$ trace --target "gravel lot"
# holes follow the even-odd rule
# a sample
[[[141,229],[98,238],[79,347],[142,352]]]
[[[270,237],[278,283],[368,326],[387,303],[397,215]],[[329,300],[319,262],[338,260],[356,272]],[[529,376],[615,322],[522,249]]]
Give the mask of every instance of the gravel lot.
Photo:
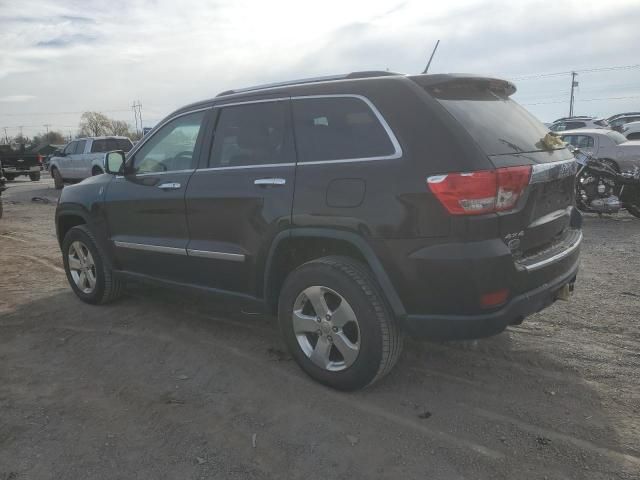
[[[364,391],[351,394],[336,393],[309,380],[285,353],[273,318],[256,315],[215,299],[134,286],[131,295],[110,307],[93,307],[79,302],[67,286],[52,223],[57,193],[49,178],[36,183],[17,180],[5,194],[5,217],[0,220],[0,479],[178,479],[346,478],[435,479],[639,479],[640,470],[640,221],[626,214],[609,217],[587,216],[582,264],[575,295],[496,337],[480,341],[443,344],[410,341],[400,362],[388,378]],[[33,195],[50,199],[52,203],[32,202]]]

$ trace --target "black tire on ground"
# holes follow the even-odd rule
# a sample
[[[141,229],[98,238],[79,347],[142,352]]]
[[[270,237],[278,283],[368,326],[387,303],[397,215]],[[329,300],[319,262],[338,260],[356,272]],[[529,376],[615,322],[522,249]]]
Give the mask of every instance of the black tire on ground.
[[[39,172],[35,172],[37,173],[33,173],[29,174],[29,177],[31,181],[39,181],[41,177],[41,173]]]
[[[83,301],[90,304],[105,304],[114,301],[122,295],[122,290],[123,286],[122,281],[115,277],[113,273],[112,267],[104,251],[96,240],[94,235],[86,225],[80,225],[70,229],[62,242],[63,262],[68,281],[75,294]],[[95,287],[90,293],[86,293],[80,290],[73,279],[69,265],[69,254],[71,246],[75,241],[79,241],[87,247],[94,261],[96,282]]]
[[[640,218],[640,204],[636,205],[637,204],[627,204],[626,207],[627,211],[634,216],[638,218]]]
[[[300,266],[288,275],[280,293],[278,312],[279,323],[286,345],[299,366],[311,377],[319,382],[336,389],[348,391],[363,388],[379,380],[390,371],[399,358],[403,344],[403,335],[397,322],[393,315],[377,282],[366,265],[352,258],[339,256],[328,256],[308,262]],[[320,286],[330,289],[347,301],[356,317],[359,330],[359,350],[355,359],[351,365],[341,371],[331,371],[315,364],[303,350],[294,331],[293,311],[296,300],[306,288]],[[329,355],[333,355],[333,349]]]
[[[52,167],[51,170],[51,177],[52,175],[54,181],[54,185],[56,189],[62,189],[64,186],[64,181],[59,171],[56,167]]]
[[[92,176],[100,175],[104,173],[103,170],[98,167],[94,167],[92,171]]]
[[[14,181],[15,179],[15,175],[7,174],[5,174],[5,177],[7,181]]]

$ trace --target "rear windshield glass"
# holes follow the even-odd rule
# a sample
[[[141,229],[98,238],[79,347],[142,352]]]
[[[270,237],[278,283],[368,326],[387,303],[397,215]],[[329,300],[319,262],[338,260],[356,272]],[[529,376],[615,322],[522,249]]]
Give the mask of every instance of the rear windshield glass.
[[[475,82],[455,82],[429,87],[428,90],[475,140],[486,154],[491,155],[511,154],[515,153],[539,151],[547,149],[542,140],[549,131],[544,125],[525,109],[508,97],[504,91],[490,86],[488,82],[473,81]]]
[[[626,137],[620,133],[616,131],[609,131],[608,133],[607,131],[607,136],[617,144],[620,144],[627,141]]]
[[[128,139],[108,138],[106,139],[97,139],[93,141],[91,151],[93,153],[99,153],[112,151],[117,150],[121,150],[127,153],[132,147],[132,142]]]

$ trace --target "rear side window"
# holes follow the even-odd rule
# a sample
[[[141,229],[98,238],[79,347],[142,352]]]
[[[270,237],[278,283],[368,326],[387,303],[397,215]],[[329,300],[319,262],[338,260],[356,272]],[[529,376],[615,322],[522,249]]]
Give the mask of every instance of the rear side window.
[[[210,167],[235,167],[268,165],[294,162],[293,145],[288,120],[288,103],[281,101],[252,103],[221,108],[215,131],[210,163]]]
[[[459,81],[428,88],[429,93],[439,101],[444,107],[472,137],[487,155],[497,155],[546,150],[543,139],[549,131],[543,124],[525,109],[510,98],[504,90],[486,81]],[[559,123],[553,126],[554,131],[561,131],[571,127],[559,128]]]
[[[626,137],[620,133],[616,131],[610,131],[605,134],[611,139],[611,140],[617,144],[620,144],[627,141]]]
[[[131,149],[133,145],[129,139],[108,138],[106,139],[99,139],[93,140],[91,150],[92,153],[102,153],[117,150],[121,150],[127,152]]]
[[[397,153],[389,135],[374,112],[366,102],[361,99],[353,97],[295,98],[293,106],[296,143],[299,162],[306,162],[359,159],[386,158]]]

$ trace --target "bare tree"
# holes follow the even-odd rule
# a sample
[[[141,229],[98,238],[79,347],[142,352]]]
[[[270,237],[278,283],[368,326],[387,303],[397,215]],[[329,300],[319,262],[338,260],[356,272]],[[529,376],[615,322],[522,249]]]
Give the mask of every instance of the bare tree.
[[[108,117],[101,113],[97,112],[84,112],[82,115],[79,127],[79,132],[80,136],[99,136],[106,135],[110,132],[111,121]]]
[[[113,135],[122,136],[130,136],[129,126],[126,121],[118,120],[110,120],[109,130],[109,134]]]

